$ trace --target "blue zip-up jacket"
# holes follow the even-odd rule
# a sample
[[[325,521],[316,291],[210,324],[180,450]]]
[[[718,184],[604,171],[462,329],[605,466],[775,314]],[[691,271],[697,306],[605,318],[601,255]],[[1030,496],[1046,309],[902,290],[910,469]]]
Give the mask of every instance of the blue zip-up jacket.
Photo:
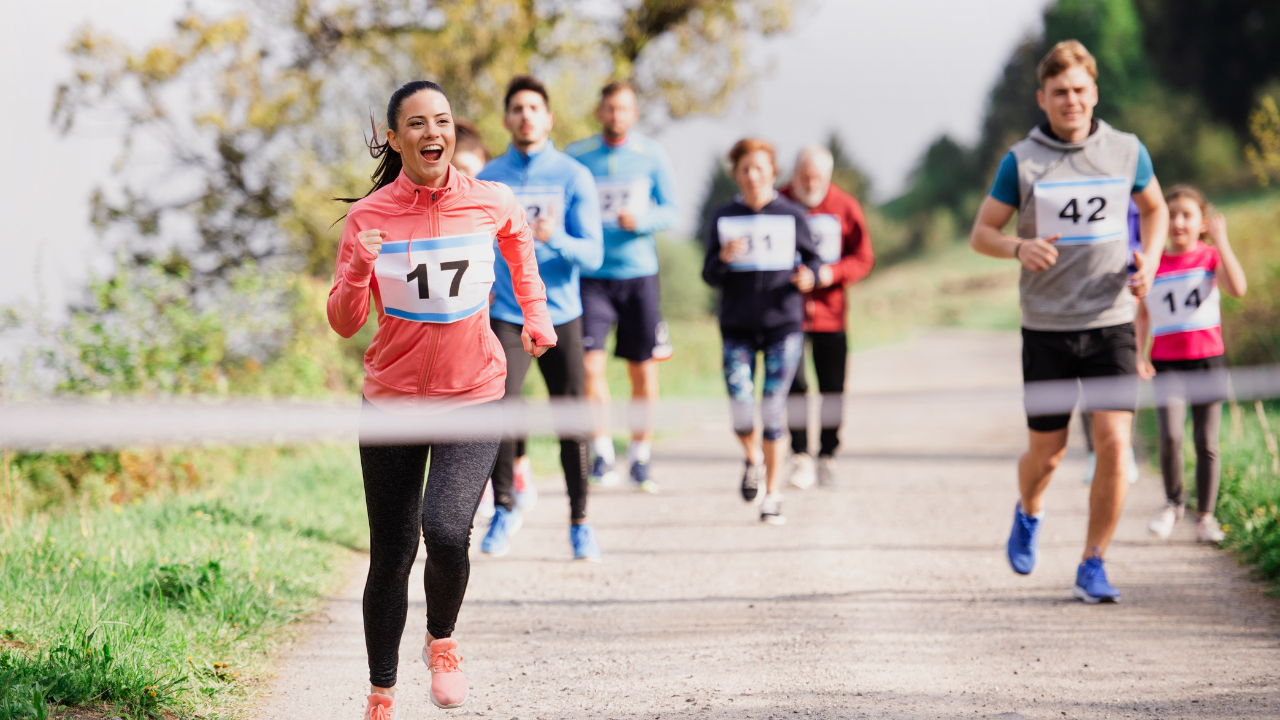
[[[597,271],[583,271],[586,277],[606,279],[627,279],[658,274],[658,259],[653,235],[674,225],[678,215],[670,163],[664,150],[655,140],[632,132],[620,145],[610,146],[600,134],[577,142],[566,148],[566,152],[588,167],[598,181],[626,181],[642,177],[648,179],[650,198],[646,211],[637,216],[637,226],[634,232],[626,231],[615,225],[606,224],[604,228],[604,262]]]
[[[520,201],[522,188],[555,188],[562,192],[562,201],[554,203],[556,230],[547,242],[534,242],[541,277],[546,287],[548,309],[553,325],[561,325],[582,316],[579,273],[594,271],[600,267],[604,254],[601,222],[595,183],[588,169],[548,141],[542,150],[526,155],[512,147],[504,154],[491,160],[477,176],[480,180],[501,182],[511,187]],[[495,281],[493,285],[495,299],[490,309],[491,317],[517,324],[523,324],[523,315],[514,295],[509,267],[499,254],[494,263]]]

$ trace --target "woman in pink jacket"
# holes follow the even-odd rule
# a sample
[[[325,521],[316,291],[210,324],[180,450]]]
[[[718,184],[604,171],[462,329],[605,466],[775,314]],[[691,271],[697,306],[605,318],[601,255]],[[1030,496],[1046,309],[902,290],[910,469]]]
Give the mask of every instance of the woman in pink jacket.
[[[503,397],[506,370],[503,349],[490,329],[488,306],[495,242],[512,271],[515,294],[525,320],[522,340],[526,350],[537,357],[556,343],[534,254],[532,234],[510,189],[502,184],[473,180],[450,168],[456,133],[449,100],[438,84],[417,80],[397,89],[388,103],[386,141],[370,148],[381,159],[371,192],[352,206],[343,230],[328,308],[329,323],[343,338],[353,336],[367,320],[371,298],[377,312],[377,331],[365,355],[364,416],[385,425],[386,415],[439,412],[453,408],[497,402]],[[429,628],[422,657],[431,669],[431,699],[439,708],[459,707],[469,694],[451,636],[469,577],[468,547],[472,519],[498,453],[499,430],[489,436],[460,441],[407,445],[385,444],[362,433],[360,452],[370,527],[370,565],[363,605],[371,688],[365,720],[394,720],[398,650],[407,615],[408,581],[421,531],[426,547],[425,585]],[[423,483],[428,457],[431,461],[424,498]]]

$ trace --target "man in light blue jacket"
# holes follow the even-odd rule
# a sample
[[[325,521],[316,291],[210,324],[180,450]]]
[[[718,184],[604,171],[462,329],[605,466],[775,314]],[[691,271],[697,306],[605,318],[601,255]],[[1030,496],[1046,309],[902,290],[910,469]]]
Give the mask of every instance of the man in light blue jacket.
[[[559,343],[537,360],[552,397],[584,398],[585,380],[579,273],[598,270],[603,258],[602,230],[595,183],[589,170],[549,142],[549,133],[554,122],[545,86],[533,77],[519,76],[512,80],[506,92],[504,123],[512,138],[509,150],[486,165],[476,178],[508,184],[524,208],[536,239],[535,250],[540,274],[546,286],[548,308]],[[503,440],[492,476],[496,511],[480,550],[497,557],[509,551],[510,539],[523,525],[515,500],[516,471],[521,471],[526,485],[532,487],[530,464],[523,450],[523,440]],[[509,268],[499,254],[495,262],[494,300],[490,309],[491,325],[505,351],[507,364],[506,399],[517,403],[531,361],[520,340],[523,317],[514,295]],[[571,518],[570,537],[575,559],[599,561],[600,552],[592,527],[586,521],[588,482],[587,445],[584,437],[561,434],[561,459],[570,500]]]
[[[633,420],[632,439],[628,454],[629,473],[637,488],[650,493],[658,490],[649,472],[652,436],[652,408],[658,398],[657,360],[669,359],[671,350],[659,308],[658,258],[653,234],[672,226],[678,213],[669,160],[659,144],[631,130],[638,119],[637,97],[630,85],[621,81],[604,86],[597,113],[603,132],[568,146],[567,152],[589,168],[596,180],[604,229],[604,262],[597,270],[584,270],[581,288],[588,400],[604,406],[610,401],[605,375],[606,362],[605,345],[611,326],[617,325],[615,355],[627,361],[632,388],[632,401],[641,405],[643,420]],[[621,482],[615,467],[615,455],[606,413],[601,412],[593,441],[596,457],[591,480],[606,485]]]

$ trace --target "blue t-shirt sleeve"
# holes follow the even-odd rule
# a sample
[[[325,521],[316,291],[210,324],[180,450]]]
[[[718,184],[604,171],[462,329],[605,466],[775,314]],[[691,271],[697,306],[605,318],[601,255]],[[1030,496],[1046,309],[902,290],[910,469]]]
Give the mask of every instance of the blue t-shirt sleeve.
[[[1020,206],[1020,193],[1016,158],[1011,150],[1004,157],[999,166],[992,186],[989,192],[990,196],[1003,203],[1016,208]]]
[[[1152,160],[1148,150],[1143,143],[1139,142],[1139,151],[1135,174],[1135,178],[1132,190],[1133,193],[1143,192],[1150,183],[1154,176],[1154,172]]]

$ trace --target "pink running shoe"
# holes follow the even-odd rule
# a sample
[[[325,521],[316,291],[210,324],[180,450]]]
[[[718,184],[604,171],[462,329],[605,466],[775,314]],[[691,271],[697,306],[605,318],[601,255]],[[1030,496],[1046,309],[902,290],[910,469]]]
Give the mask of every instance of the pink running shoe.
[[[434,705],[443,709],[450,709],[462,706],[468,700],[468,687],[466,679],[460,669],[459,664],[463,658],[456,655],[457,641],[451,638],[432,641],[423,651],[423,659],[431,671],[431,699]]]
[[[398,710],[393,697],[381,694],[371,694],[367,696],[368,706],[363,720],[396,720]]]

